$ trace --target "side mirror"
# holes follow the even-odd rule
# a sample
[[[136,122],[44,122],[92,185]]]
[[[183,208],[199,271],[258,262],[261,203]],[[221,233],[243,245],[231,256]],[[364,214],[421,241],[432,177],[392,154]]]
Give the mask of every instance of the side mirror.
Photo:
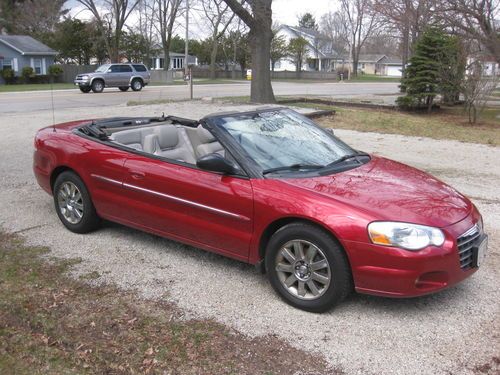
[[[197,160],[196,164],[200,169],[227,174],[236,174],[239,170],[236,165],[219,154],[217,153],[211,153],[201,157]]]

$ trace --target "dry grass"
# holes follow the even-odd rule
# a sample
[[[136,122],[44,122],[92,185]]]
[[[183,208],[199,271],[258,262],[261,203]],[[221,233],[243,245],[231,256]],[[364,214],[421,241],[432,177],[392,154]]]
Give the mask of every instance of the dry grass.
[[[303,373],[342,373],[327,368],[323,359],[294,349],[273,337],[254,339],[249,339],[213,321],[207,320],[183,320],[178,309],[167,303],[145,301],[112,287],[92,287],[82,281],[77,281],[64,275],[73,262],[64,261],[46,261],[39,255],[48,253],[47,249],[26,246],[16,237],[0,232],[0,374],[118,374],[131,373],[178,374],[287,374],[290,368]],[[97,277],[90,273],[88,279]]]
[[[430,115],[423,113],[406,113],[389,110],[382,110],[350,108],[335,108],[337,112],[336,117],[325,118],[318,120],[321,125],[341,129],[347,129],[360,131],[428,137],[436,139],[450,139],[459,141],[492,145],[496,146],[500,145],[500,121],[497,117],[500,113],[500,109],[485,109],[479,122],[475,125],[468,125],[466,116],[460,108],[444,109]]]

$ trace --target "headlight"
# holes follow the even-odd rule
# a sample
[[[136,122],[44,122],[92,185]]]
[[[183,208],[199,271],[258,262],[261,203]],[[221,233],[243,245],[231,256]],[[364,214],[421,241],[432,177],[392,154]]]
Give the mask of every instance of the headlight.
[[[87,79],[90,77],[88,75],[85,75],[81,76],[81,79]]]
[[[443,233],[440,229],[431,227],[413,224],[397,222],[373,222],[368,225],[368,230],[371,241],[375,244],[387,246],[391,246],[403,248],[409,250],[420,250],[430,245],[441,246],[444,242],[445,238]]]

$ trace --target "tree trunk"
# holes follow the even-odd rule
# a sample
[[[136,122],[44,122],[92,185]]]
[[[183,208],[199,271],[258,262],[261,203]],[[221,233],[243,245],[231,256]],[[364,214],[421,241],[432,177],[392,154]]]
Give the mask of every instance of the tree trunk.
[[[168,71],[170,67],[170,58],[169,51],[170,53],[171,36],[170,36],[166,38],[163,43],[164,61],[164,65],[163,70]]]
[[[270,52],[272,36],[271,28],[261,24],[260,26],[261,30],[250,30],[252,65],[251,102],[260,103],[275,103],[275,99],[271,83],[270,64]]]
[[[216,79],[216,63],[218,48],[218,44],[214,37],[214,39],[212,43],[212,48],[210,58],[210,63],[209,78],[212,79]]]

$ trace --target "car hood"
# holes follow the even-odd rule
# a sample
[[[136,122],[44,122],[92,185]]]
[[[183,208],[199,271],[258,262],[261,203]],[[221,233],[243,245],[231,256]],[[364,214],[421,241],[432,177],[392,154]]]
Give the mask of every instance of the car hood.
[[[455,223],[466,217],[472,211],[472,203],[464,196],[449,186],[428,174],[403,164],[388,159],[377,157],[372,157],[371,161],[357,168],[335,174],[310,178],[292,179],[282,179],[284,183],[328,197],[354,207],[373,216],[375,220],[385,220],[402,221],[438,227],[444,227]]]

